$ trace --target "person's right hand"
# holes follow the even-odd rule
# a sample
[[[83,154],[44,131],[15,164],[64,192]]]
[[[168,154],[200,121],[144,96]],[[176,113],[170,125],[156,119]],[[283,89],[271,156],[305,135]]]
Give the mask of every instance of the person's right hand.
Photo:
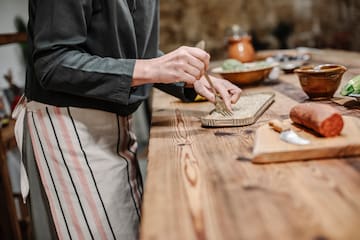
[[[208,67],[210,58],[208,53],[198,48],[183,46],[169,53],[157,58],[142,60],[136,60],[136,62],[133,77],[133,86],[149,83],[163,83],[184,82],[191,85],[202,76]]]

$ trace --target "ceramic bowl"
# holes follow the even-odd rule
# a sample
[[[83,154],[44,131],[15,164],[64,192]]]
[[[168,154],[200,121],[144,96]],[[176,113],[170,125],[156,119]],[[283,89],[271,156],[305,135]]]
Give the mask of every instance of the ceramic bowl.
[[[212,73],[216,74],[220,74],[223,78],[228,80],[237,85],[243,86],[244,85],[248,85],[257,84],[265,80],[268,76],[273,68],[278,65],[273,63],[271,64],[260,65],[255,62],[251,62],[253,63],[244,63],[245,67],[245,68],[241,70],[231,71],[226,71],[221,68],[223,67],[218,67],[211,70]]]
[[[268,58],[267,57],[267,61],[272,62],[277,62],[279,63],[279,67],[286,73],[291,73],[296,69],[304,65],[310,60],[311,56],[308,54],[298,54],[296,55],[284,54],[279,53],[275,55]]]
[[[301,86],[303,90],[308,96],[311,100],[317,100],[328,99],[332,97],[338,88],[340,84],[343,75],[347,68],[341,65],[333,64],[323,64],[315,66],[306,66],[296,69],[295,72],[298,76]]]

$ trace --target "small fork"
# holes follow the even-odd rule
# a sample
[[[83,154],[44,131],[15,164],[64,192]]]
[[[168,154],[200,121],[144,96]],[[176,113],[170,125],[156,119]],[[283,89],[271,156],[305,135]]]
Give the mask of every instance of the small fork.
[[[219,113],[223,116],[225,117],[229,117],[233,115],[233,112],[227,109],[225,103],[219,93],[217,92],[215,87],[211,79],[207,73],[208,72],[204,72],[204,75],[210,86],[214,94],[215,98],[215,111]],[[195,47],[205,50],[205,42],[206,41],[202,40],[201,41],[197,43]]]
[[[228,110],[225,104],[225,103],[219,93],[217,93],[215,88],[210,78],[206,72],[205,71],[204,75],[207,81],[208,81],[215,96],[215,111],[226,117],[227,115],[228,117],[233,115],[233,112]]]

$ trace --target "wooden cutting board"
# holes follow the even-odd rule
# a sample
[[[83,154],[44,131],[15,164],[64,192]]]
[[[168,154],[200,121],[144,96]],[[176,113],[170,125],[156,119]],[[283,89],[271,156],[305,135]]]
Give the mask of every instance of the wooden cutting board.
[[[292,125],[292,129],[301,136],[307,138],[312,142],[308,145],[295,145],[282,141],[279,137],[279,133],[275,131],[269,126],[266,124],[257,129],[254,142],[253,155],[252,163],[269,163],[302,160],[345,157],[348,156],[360,155],[360,119],[357,118],[344,116],[344,127],[340,136],[330,138],[320,137],[313,132],[300,127],[299,125]],[[291,120],[289,119],[285,121],[291,122]]]
[[[262,92],[258,93],[253,93],[246,95],[241,96],[237,103],[233,105],[233,116],[223,116],[219,113],[213,110],[207,115],[201,118],[201,122],[203,127],[229,127],[250,125],[256,122],[259,117],[263,114],[274,101],[275,96],[274,92]]]

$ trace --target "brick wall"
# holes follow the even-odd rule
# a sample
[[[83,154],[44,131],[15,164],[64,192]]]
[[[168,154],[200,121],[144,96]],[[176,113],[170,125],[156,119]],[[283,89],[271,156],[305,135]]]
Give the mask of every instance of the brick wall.
[[[208,48],[214,57],[222,57],[224,53],[226,29],[236,23],[253,36],[256,49],[268,49],[303,46],[325,48],[339,48],[360,51],[360,0],[250,0],[161,0],[161,36],[160,40],[161,48],[166,52],[184,44],[191,45],[201,39],[207,40]]]

